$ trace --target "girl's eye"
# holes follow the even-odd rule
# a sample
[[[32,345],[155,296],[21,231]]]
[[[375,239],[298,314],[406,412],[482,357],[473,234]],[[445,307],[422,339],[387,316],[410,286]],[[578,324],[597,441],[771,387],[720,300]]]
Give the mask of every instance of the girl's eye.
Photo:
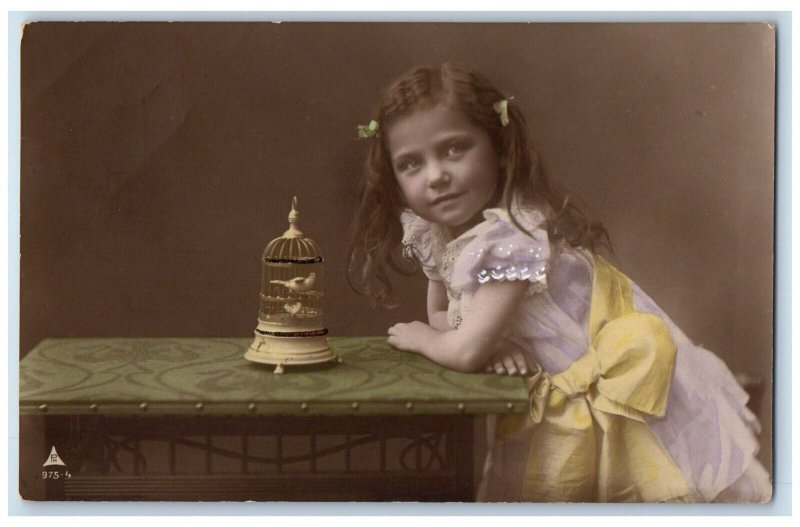
[[[399,172],[406,172],[414,170],[419,167],[419,161],[415,160],[404,160],[398,164],[396,170]]]
[[[449,146],[447,151],[447,155],[451,157],[457,156],[461,154],[465,151],[465,149],[462,145],[458,144],[454,144]]]

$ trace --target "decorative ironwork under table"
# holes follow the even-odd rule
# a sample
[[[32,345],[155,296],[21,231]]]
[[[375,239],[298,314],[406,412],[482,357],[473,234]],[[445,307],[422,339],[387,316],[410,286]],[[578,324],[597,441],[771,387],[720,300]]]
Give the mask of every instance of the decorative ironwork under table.
[[[527,412],[527,395],[520,378],[485,374],[466,374],[447,370],[418,355],[394,350],[383,337],[329,338],[337,363],[288,368],[283,376],[243,358],[250,339],[203,338],[137,339],[47,339],[20,362],[20,492],[25,499],[66,500],[193,500],[326,501],[473,501],[473,420],[478,415]]]

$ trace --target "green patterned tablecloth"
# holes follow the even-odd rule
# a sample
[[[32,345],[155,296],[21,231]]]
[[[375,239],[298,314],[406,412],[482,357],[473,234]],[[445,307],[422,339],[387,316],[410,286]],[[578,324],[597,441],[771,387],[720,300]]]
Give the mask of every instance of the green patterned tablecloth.
[[[321,365],[288,367],[284,375],[274,375],[272,367],[247,361],[243,357],[251,339],[212,338],[106,339],[47,339],[20,362],[20,414],[212,414],[216,415],[391,414],[523,413],[527,411],[527,395],[520,378],[487,374],[466,374],[447,370],[419,355],[399,351],[388,345],[383,337],[329,338],[330,345],[341,361]]]

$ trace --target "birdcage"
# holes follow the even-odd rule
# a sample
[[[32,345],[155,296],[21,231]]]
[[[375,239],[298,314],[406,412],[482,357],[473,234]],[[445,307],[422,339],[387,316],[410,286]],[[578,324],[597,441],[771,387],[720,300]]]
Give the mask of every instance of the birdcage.
[[[262,274],[259,315],[254,341],[245,354],[246,359],[256,362],[276,365],[275,373],[283,373],[284,366],[319,363],[332,360],[334,356],[325,337],[328,331],[323,324],[323,258],[317,245],[298,228],[297,198],[294,197],[288,218],[289,227],[282,236],[271,241],[264,250],[262,261]]]

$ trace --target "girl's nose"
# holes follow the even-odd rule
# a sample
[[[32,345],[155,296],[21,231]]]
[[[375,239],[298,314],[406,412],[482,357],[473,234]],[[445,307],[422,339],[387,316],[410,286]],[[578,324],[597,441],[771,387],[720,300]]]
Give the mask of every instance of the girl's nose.
[[[434,163],[429,164],[428,182],[430,187],[435,188],[445,185],[450,181],[450,175],[440,164]]]

